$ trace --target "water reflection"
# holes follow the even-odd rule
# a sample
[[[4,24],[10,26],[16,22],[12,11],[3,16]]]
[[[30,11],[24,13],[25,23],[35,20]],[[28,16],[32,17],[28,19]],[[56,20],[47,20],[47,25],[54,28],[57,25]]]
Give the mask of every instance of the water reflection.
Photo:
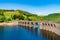
[[[44,30],[40,30],[37,28],[36,27],[33,32],[33,29],[34,28],[29,29],[36,35],[40,36],[40,38],[44,38],[47,40],[60,40],[60,36],[59,36],[56,34],[55,33]],[[47,38],[48,39],[46,39],[46,38]]]
[[[44,30],[39,30],[42,32],[40,32],[43,37],[47,37],[48,39],[49,40],[60,40],[60,36],[59,36],[56,34],[55,33]]]
[[[0,26],[0,40],[3,40],[4,32],[4,27]]]
[[[51,33],[52,32],[44,31],[44,30],[40,30],[40,33],[39,33],[38,28],[34,29],[34,31],[33,30],[32,27],[31,28],[28,27],[28,28],[24,27],[23,28],[19,26],[4,26],[4,27],[1,26],[0,28],[0,40],[47,40],[48,38],[49,40],[59,40],[60,39],[60,36],[56,35],[57,34]],[[52,35],[54,35],[52,36]],[[25,28],[26,28],[26,29]],[[48,34],[48,35],[47,35]],[[53,36],[54,36],[54,37]],[[54,38],[54,39],[53,39]]]

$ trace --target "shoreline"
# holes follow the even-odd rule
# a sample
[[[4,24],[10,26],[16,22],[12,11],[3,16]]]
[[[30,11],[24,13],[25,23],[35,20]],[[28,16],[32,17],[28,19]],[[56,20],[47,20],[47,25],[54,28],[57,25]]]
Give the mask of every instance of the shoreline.
[[[18,24],[17,20],[16,22],[4,22],[0,23],[0,26],[14,26],[18,25]]]

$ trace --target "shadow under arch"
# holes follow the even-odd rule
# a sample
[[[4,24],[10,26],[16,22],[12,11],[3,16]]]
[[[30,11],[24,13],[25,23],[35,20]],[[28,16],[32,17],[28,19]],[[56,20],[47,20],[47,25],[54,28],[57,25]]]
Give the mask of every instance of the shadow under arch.
[[[58,35],[53,32],[41,29],[40,31],[41,37],[47,37],[48,40],[60,40],[60,35]]]

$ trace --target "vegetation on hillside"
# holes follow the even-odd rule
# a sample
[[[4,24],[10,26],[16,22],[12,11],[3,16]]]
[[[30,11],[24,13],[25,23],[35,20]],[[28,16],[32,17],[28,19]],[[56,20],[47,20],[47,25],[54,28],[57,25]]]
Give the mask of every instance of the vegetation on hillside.
[[[17,19],[19,20],[23,20],[36,21],[40,21],[41,20],[39,16],[35,14],[30,13],[26,11],[20,10],[0,10],[0,22],[5,22],[12,21]]]
[[[60,13],[54,13],[47,16],[45,16],[44,15],[43,20],[52,21],[60,21]]]
[[[23,20],[36,21],[46,21],[44,20],[49,21],[60,21],[60,13],[54,13],[47,16],[39,16],[35,14],[30,13],[26,11],[20,10],[0,10],[0,22],[4,22],[13,21],[17,19],[19,20]]]

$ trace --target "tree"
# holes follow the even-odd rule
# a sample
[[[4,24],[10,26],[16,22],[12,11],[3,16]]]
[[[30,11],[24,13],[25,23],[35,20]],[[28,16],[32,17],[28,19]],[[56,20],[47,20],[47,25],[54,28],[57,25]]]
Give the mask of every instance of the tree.
[[[4,22],[5,18],[5,17],[0,15],[0,22]]]
[[[20,14],[21,15],[14,15],[13,18],[15,19],[24,20],[24,16]]]

